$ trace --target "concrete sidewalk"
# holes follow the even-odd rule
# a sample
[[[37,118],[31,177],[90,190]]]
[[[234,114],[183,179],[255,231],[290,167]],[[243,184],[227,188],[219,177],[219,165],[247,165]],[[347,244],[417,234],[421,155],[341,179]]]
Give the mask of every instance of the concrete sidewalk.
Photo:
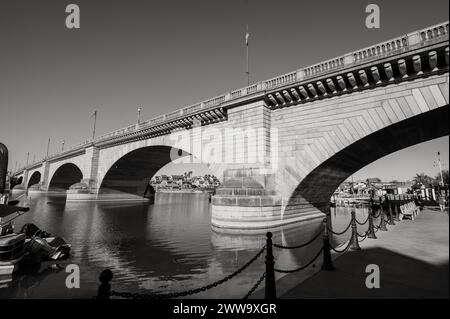
[[[414,221],[406,220],[396,222],[396,226],[388,226],[389,231],[376,233],[378,239],[366,239],[360,243],[362,251],[349,251],[333,261],[336,271],[320,271],[292,288],[292,284],[298,275],[294,274],[286,276],[277,281],[277,288],[279,292],[279,298],[299,299],[306,298],[449,298],[449,220],[448,213],[442,213],[436,208],[425,208]],[[380,289],[368,289],[364,283],[368,275],[365,271],[367,264],[375,264],[379,266],[380,272]],[[282,287],[289,282],[291,287]]]

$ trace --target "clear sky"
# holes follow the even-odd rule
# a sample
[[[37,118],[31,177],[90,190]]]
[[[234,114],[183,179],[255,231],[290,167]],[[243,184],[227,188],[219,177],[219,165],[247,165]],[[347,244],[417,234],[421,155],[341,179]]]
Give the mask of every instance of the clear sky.
[[[245,66],[245,30],[248,23],[250,34],[250,60],[251,82],[256,82],[306,66],[418,29],[448,20],[449,0],[422,0],[370,1],[354,0],[317,2],[294,0],[261,1],[249,0],[221,1],[205,0],[179,1],[47,0],[43,1],[1,0],[0,5],[0,140],[10,149],[10,168],[14,168],[16,162],[24,165],[29,151],[31,160],[45,157],[48,137],[51,139],[50,153],[61,149],[61,140],[68,147],[88,139],[92,134],[92,111],[98,110],[97,134],[102,134],[136,122],[138,105],[143,107],[142,118],[147,119],[218,95],[246,85]],[[438,149],[443,153],[442,160],[448,166],[448,136],[396,153],[371,165],[354,177],[366,174],[383,178],[407,179],[419,171],[434,175],[433,160]],[[79,4],[81,11],[81,30],[68,30],[65,26],[65,6],[70,3]],[[365,8],[368,3],[377,3],[381,9],[381,29],[368,29],[364,27]]]

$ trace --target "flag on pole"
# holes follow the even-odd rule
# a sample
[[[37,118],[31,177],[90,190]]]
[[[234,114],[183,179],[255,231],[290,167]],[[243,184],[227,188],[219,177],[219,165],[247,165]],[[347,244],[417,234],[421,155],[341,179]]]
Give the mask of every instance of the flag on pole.
[[[249,39],[249,35],[248,26],[247,24],[246,36],[245,37],[247,47],[248,45]]]

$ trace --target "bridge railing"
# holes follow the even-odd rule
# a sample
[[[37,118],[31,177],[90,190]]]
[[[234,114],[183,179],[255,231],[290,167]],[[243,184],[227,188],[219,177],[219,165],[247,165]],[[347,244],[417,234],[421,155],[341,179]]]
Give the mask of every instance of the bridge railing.
[[[258,82],[249,86],[232,91],[214,98],[209,99],[204,101],[143,122],[141,125],[154,125],[178,117],[191,115],[200,112],[205,108],[220,105],[224,103],[250,95],[297,82],[359,64],[368,62],[391,55],[405,52],[412,48],[429,44],[431,42],[440,41],[444,37],[448,38],[448,33],[449,21],[432,26],[361,49],[303,68],[263,81]],[[119,135],[124,132],[118,129],[117,131],[104,135],[97,139],[105,139]]]

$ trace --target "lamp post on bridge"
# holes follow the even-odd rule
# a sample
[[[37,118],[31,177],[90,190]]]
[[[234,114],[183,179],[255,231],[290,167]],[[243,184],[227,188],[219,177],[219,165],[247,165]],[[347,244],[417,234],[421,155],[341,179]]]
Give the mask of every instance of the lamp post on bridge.
[[[96,125],[97,117],[97,110],[93,110],[95,111],[91,114],[91,117],[94,117],[93,129],[92,140],[96,139],[95,138]]]
[[[140,117],[142,109],[141,107],[138,107],[137,112],[138,112],[137,119],[137,123],[139,126],[140,122]]]
[[[28,166],[29,162],[29,152],[27,152],[27,157],[26,166]]]
[[[49,152],[50,142],[50,138],[48,140],[47,147],[46,156],[46,160],[49,156]]]
[[[62,153],[64,150],[65,140],[62,140]]]

